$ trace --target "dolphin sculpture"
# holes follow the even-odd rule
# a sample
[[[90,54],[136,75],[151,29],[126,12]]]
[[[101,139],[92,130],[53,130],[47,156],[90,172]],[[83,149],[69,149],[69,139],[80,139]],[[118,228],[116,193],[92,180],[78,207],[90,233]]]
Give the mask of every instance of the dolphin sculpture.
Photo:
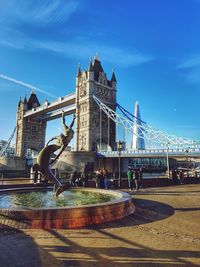
[[[51,169],[51,165],[56,161],[67,146],[70,142],[73,137],[74,133],[73,129],[71,128],[73,127],[76,116],[75,115],[71,124],[69,128],[65,123],[64,111],[62,111],[62,123],[64,131],[58,136],[56,136],[50,139],[46,145],[40,152],[37,158],[37,161],[33,168],[34,171],[40,171],[41,173],[46,179],[54,184],[54,188],[56,197],[66,189],[66,185],[63,185],[59,179],[54,175]],[[52,160],[51,161],[51,157],[54,152],[58,150],[59,148],[60,150],[56,157]],[[49,145],[49,143],[54,140],[56,140],[54,144]]]

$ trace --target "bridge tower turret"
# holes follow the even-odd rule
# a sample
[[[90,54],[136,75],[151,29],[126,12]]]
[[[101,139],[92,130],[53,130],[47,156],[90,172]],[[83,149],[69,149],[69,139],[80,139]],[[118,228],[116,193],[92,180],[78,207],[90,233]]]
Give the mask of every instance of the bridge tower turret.
[[[28,111],[40,106],[40,104],[36,95],[35,92],[32,92],[28,100],[27,101],[26,96],[22,102],[21,97],[18,104],[17,115],[17,119],[16,140],[16,156],[23,157],[24,157],[28,148],[38,151],[44,146],[45,142],[45,140],[46,122],[42,121],[40,121],[39,117],[29,118],[24,118],[24,114]]]
[[[102,112],[100,112],[99,108],[93,99],[93,94],[97,97],[108,106],[115,111],[116,109],[116,91],[117,81],[114,72],[113,72],[111,80],[108,80],[100,61],[98,57],[95,57],[94,60],[90,60],[89,66],[87,71],[85,70],[81,71],[80,66],[79,66],[76,79],[76,113],[77,117],[76,124],[76,151],[94,151],[98,150],[101,145],[101,149],[108,149],[108,147],[113,149],[115,145],[116,134],[116,130],[115,123],[110,119]]]

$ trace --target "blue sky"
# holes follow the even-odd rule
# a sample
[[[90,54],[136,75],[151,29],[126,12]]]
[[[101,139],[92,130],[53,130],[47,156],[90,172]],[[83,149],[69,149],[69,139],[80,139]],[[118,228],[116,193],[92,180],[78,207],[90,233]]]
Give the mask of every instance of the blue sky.
[[[114,67],[118,85],[118,102],[132,113],[135,101],[139,101],[142,119],[153,126],[169,133],[188,138],[200,139],[199,101],[200,97],[200,0],[126,0],[122,1],[73,0],[0,0],[0,139],[8,139],[16,123],[16,110],[19,97],[29,95],[31,89],[8,80],[5,76],[29,84],[38,88],[37,94],[41,102],[46,99],[51,100],[75,91],[75,78],[79,62],[84,69],[88,67],[90,57],[98,53],[107,76],[110,77]],[[48,123],[47,137],[58,133],[60,121]]]

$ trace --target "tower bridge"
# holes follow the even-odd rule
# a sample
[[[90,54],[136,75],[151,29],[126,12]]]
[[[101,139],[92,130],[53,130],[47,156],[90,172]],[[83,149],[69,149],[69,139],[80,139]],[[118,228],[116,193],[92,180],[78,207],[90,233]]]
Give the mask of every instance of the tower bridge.
[[[117,127],[121,127],[126,133],[130,131],[132,142],[135,144],[136,150],[131,145],[128,149],[127,140],[123,140],[124,147],[120,153],[122,157],[150,157],[154,156],[163,157],[167,155],[175,157],[185,157],[185,151],[189,149],[189,154],[195,157],[200,155],[199,146],[200,142],[195,140],[170,135],[152,126],[141,120],[139,113],[139,105],[137,104],[137,112],[133,115],[127,111],[116,102],[117,84],[117,79],[113,70],[110,80],[108,79],[99,59],[95,58],[94,60],[91,59],[87,70],[82,70],[79,64],[76,79],[76,88],[75,92],[59,98],[49,103],[46,99],[41,105],[35,92],[33,92],[28,99],[20,100],[18,104],[17,115],[16,138],[16,155],[20,157],[24,157],[27,149],[31,149],[40,151],[45,144],[45,140],[46,126],[48,121],[61,117],[62,110],[64,110],[65,115],[76,114],[75,136],[75,151],[96,151],[98,157],[117,157],[119,151],[116,144],[116,135]],[[164,149],[149,149],[147,143],[158,144]],[[122,115],[116,112],[117,106],[122,113]],[[132,140],[135,135],[135,141]],[[141,148],[139,144],[143,144]]]
[[[116,87],[117,83],[114,71],[112,74],[111,79],[108,79],[99,59],[90,60],[88,69],[82,71],[80,65],[78,67],[78,71],[76,77],[76,92],[60,98],[50,103],[46,101],[41,105],[35,93],[33,92],[27,101],[26,96],[22,102],[21,98],[18,104],[17,117],[16,144],[16,155],[20,157],[24,157],[28,148],[38,151],[45,145],[45,139],[46,125],[49,120],[55,119],[61,116],[62,110],[68,115],[75,113],[76,117],[75,135],[76,141],[76,151],[95,151],[98,149],[99,143],[108,145],[112,149],[114,149],[116,140],[116,127],[114,121],[107,118],[106,114],[101,113],[92,96],[95,95],[109,107],[113,110],[116,110]]]

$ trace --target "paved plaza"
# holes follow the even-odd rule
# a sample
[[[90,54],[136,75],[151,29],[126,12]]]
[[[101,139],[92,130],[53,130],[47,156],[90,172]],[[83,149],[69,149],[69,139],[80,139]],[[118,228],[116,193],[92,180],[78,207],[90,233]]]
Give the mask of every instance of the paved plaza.
[[[141,191],[133,194],[133,200],[136,206],[136,213],[117,222],[104,224],[86,229],[70,230],[18,230],[13,228],[7,229],[0,229],[0,266],[5,267],[26,266],[35,267],[88,266],[86,267],[95,266],[149,266],[200,266],[200,184],[192,184],[188,185],[180,185],[167,187],[142,189]]]

